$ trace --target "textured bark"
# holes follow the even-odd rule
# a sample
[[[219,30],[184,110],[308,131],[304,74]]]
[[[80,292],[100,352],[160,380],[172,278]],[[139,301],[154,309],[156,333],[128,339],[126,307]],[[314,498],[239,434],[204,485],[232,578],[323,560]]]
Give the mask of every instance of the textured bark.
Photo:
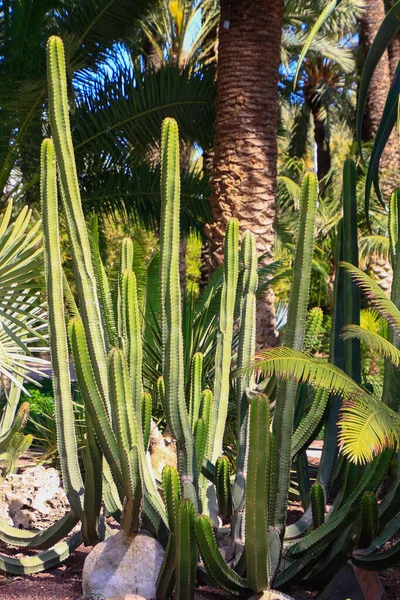
[[[214,154],[211,197],[212,223],[206,227],[206,233],[211,240],[212,256],[215,263],[221,260],[224,235],[227,221],[233,216],[239,220],[241,231],[250,230],[256,235],[258,253],[266,253],[266,262],[271,262],[273,257],[275,204],[277,164],[277,124],[278,102],[277,90],[283,8],[283,0],[221,0],[221,17],[219,31],[217,79],[217,111],[215,127]],[[277,340],[275,329],[275,316],[272,290],[268,291],[259,303],[257,313],[258,343],[275,346]]]
[[[389,60],[389,54],[385,51],[372,79],[368,96],[364,118],[363,131],[364,139],[368,141],[374,139],[380,121],[391,82]],[[393,188],[397,185],[400,162],[397,132],[393,131],[381,159],[381,168],[383,177],[381,178],[382,186],[385,195],[390,194]],[[366,55],[385,16],[385,8],[383,0],[366,0],[366,8],[361,23],[361,30],[360,41],[363,47],[364,53]]]
[[[389,45],[388,49],[389,61],[389,65],[390,75],[391,81],[393,81],[398,63],[400,59],[400,35],[397,33]],[[387,9],[390,9],[394,4],[393,0],[387,0]]]
[[[311,111],[313,116],[314,126],[314,136],[317,149],[317,171],[318,179],[321,180],[329,173],[331,166],[331,154],[330,150],[329,137],[327,133],[325,121],[321,117],[321,110],[322,108],[319,103],[311,103]]]

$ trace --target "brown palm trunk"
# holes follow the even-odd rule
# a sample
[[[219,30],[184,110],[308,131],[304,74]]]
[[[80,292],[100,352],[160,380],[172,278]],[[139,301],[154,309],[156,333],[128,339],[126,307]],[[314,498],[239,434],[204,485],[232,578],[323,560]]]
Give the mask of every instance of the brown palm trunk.
[[[372,78],[365,111],[363,129],[363,138],[368,141],[373,140],[378,128],[391,82],[389,58],[389,53],[385,52]],[[385,9],[383,0],[366,0],[366,8],[361,23],[361,31],[360,40],[366,56],[385,16]],[[385,195],[390,194],[398,179],[397,174],[400,166],[398,140],[397,132],[393,132],[389,139],[381,160],[382,186]]]
[[[331,167],[331,155],[329,139],[329,135],[327,131],[326,124],[321,117],[322,107],[320,103],[312,100],[310,103],[311,112],[313,117],[314,129],[314,137],[316,145],[317,155],[317,174],[320,182],[329,172]]]
[[[228,219],[235,216],[239,221],[241,230],[251,230],[256,236],[258,253],[266,253],[266,262],[271,262],[273,257],[275,204],[277,164],[277,131],[278,99],[277,90],[283,8],[283,0],[221,0],[221,17],[219,30],[217,80],[217,111],[216,116],[211,200],[212,222],[205,230],[211,241],[212,255],[215,263],[221,260],[224,235]],[[257,309],[258,343],[275,346],[277,339],[275,328],[275,315],[272,291],[268,291],[260,301]]]
[[[396,34],[392,41],[390,43],[388,48],[389,62],[389,66],[391,81],[395,80],[394,79],[395,73],[398,63],[400,59],[400,35]],[[387,9],[391,9],[394,3],[393,0],[387,0]]]

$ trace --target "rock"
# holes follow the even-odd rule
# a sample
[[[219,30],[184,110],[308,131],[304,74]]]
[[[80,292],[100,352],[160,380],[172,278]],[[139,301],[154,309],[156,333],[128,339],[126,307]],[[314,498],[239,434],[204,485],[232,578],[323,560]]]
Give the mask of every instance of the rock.
[[[59,474],[56,469],[39,466],[26,469],[22,474],[9,474],[2,483],[0,491],[0,517],[10,525],[23,529],[33,529],[42,530],[47,528],[63,516],[70,509],[66,495],[61,486]]]
[[[147,600],[142,596],[141,596],[134,594],[126,594],[122,596],[113,596],[109,598],[106,599],[108,600]]]
[[[156,585],[157,577],[161,567],[164,556],[164,551],[161,545],[155,538],[144,532],[131,537],[127,536],[124,531],[120,531],[103,542],[96,545],[85,561],[82,577],[83,595],[89,597],[102,594],[106,598],[115,596],[125,598],[136,594],[149,600],[156,598]]]
[[[167,430],[162,433],[161,432],[153,420],[151,420],[150,443],[150,448],[149,450],[151,463],[155,476],[160,479],[163,470],[166,465],[177,468],[177,460],[176,443],[169,431]]]
[[[293,598],[281,592],[273,591],[275,590],[269,590],[271,591],[266,591],[256,595],[252,596],[249,600],[294,600]]]

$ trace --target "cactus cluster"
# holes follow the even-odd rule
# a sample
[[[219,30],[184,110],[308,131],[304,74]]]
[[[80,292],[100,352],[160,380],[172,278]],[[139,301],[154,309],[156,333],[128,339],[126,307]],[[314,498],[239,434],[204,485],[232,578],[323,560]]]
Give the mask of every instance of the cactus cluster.
[[[0,522],[0,539],[41,553],[23,560],[0,556],[0,569],[15,573],[31,573],[61,561],[82,541],[91,546],[108,535],[104,515],[112,514],[129,536],[144,527],[158,537],[167,550],[157,583],[157,598],[193,599],[197,572],[239,597],[282,586],[296,577],[324,581],[352,556],[356,565],[377,568],[376,547],[386,542],[383,526],[392,532],[400,520],[394,501],[400,482],[399,468],[387,496],[378,507],[375,494],[390,464],[393,452],[385,451],[365,468],[357,467],[338,452],[338,418],[343,398],[318,384],[323,363],[302,350],[310,350],[323,320],[318,309],[307,315],[318,192],[316,175],[309,174],[304,178],[292,285],[284,347],[255,356],[255,319],[258,278],[255,237],[246,231],[239,246],[238,222],[232,219],[227,225],[213,385],[205,378],[204,357],[199,351],[193,355],[189,381],[185,380],[185,362],[179,270],[179,223],[180,201],[178,126],[171,118],[164,121],[161,134],[161,252],[160,285],[162,372],[155,390],[149,389],[143,366],[143,327],[131,240],[122,243],[120,272],[116,286],[109,281],[100,256],[96,221],[90,223],[90,235],[83,214],[69,124],[64,53],[61,40],[53,36],[48,43],[49,113],[53,138],[43,141],[41,185],[46,276],[57,429],[62,478],[72,511],[44,533],[21,532]],[[339,233],[330,374],[355,394],[361,393],[359,341],[340,337],[344,325],[359,324],[360,297],[356,284],[339,265],[341,260],[358,266],[354,163],[347,161],[344,170],[344,214]],[[157,393],[177,447],[177,469],[166,466],[158,483],[148,460],[152,393]],[[70,350],[85,407],[87,433],[84,472],[79,465],[74,427],[69,366]],[[66,220],[74,269],[76,303],[63,273],[60,254],[59,203]],[[236,404],[237,454],[235,467],[222,452],[229,402]],[[325,422],[325,446],[316,479],[309,474],[306,450]],[[228,523],[235,555],[228,565],[218,547],[218,525]],[[286,526],[288,498],[295,492],[306,510],[298,523]],[[400,552],[396,545],[382,560],[386,567]],[[82,531],[61,542],[80,520]],[[237,355],[232,359],[235,335],[237,342]],[[307,377],[316,384],[316,392],[306,381]],[[328,499],[334,500],[326,515]],[[391,385],[389,370],[385,387]],[[204,564],[199,568],[198,553]]]

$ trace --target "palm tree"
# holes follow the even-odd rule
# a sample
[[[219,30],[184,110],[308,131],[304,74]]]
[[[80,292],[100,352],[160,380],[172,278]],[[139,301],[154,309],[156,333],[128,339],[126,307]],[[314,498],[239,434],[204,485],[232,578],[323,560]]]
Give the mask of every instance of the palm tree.
[[[221,260],[221,252],[226,222],[231,217],[238,218],[241,227],[256,233],[258,252],[264,254],[266,263],[271,262],[273,250],[277,160],[278,76],[283,9],[283,0],[237,0],[234,4],[228,0],[222,0],[218,44],[217,95],[211,201],[212,221],[206,228],[206,234],[210,238],[213,259],[215,263]],[[271,345],[276,344],[275,317],[272,292],[267,291],[260,302],[257,327],[260,337],[259,341]]]
[[[368,141],[373,140],[377,131],[384,107],[391,81],[389,53],[385,52],[382,57],[378,67],[375,71],[369,88],[364,119],[364,139]],[[383,0],[366,0],[366,9],[360,23],[361,28],[360,42],[365,56],[369,50],[381,24],[385,16],[385,6]],[[393,132],[384,150],[381,161],[381,168],[385,175],[382,179],[382,189],[386,194],[390,193],[398,181],[397,172],[400,165],[400,160],[397,134]]]
[[[350,128],[354,127],[356,84],[356,40],[357,20],[363,13],[363,2],[359,0],[348,0],[340,4],[328,19],[312,42],[300,69],[297,87],[293,91],[293,62],[297,61],[300,52],[318,16],[324,8],[325,2],[304,0],[287,0],[285,7],[282,47],[282,97],[298,107],[292,129],[293,133],[289,146],[289,156],[304,156],[305,146],[311,121],[314,127],[314,139],[316,147],[316,158],[318,178],[323,183],[331,167],[331,133],[338,124]]]
[[[0,187],[4,203],[9,195],[21,197],[28,203],[36,201],[39,175],[39,146],[46,128],[46,108],[47,86],[45,76],[45,44],[49,35],[55,33],[64,37],[67,53],[73,132],[82,185],[85,192],[85,211],[111,212],[138,221],[147,226],[157,225],[159,216],[159,166],[148,164],[147,158],[158,144],[160,126],[164,116],[174,116],[180,124],[182,139],[190,145],[197,144],[207,147],[211,145],[214,110],[214,79],[212,74],[204,75],[187,66],[163,65],[159,72],[145,72],[140,57],[130,58],[129,40],[136,38],[140,22],[151,15],[157,0],[139,0],[132,9],[130,0],[84,0],[78,4],[70,0],[59,3],[48,0],[11,0],[8,4],[9,10],[0,21]],[[199,174],[192,171],[183,175],[183,212],[184,228],[200,227],[209,214],[207,181]]]
[[[126,37],[151,6],[154,0],[140,0],[133,6],[129,0],[117,0],[110,2],[103,0],[83,0],[78,3],[68,0],[9,0],[3,3],[3,13],[0,21],[0,191],[4,190],[12,171],[19,170],[24,182],[25,190],[37,180],[37,173],[32,177],[30,166],[32,159],[36,161],[39,151],[34,141],[42,136],[43,110],[47,92],[45,72],[45,44],[48,37],[55,33],[65,38],[67,52],[69,77],[78,71],[81,78],[90,77],[115,43]]]

